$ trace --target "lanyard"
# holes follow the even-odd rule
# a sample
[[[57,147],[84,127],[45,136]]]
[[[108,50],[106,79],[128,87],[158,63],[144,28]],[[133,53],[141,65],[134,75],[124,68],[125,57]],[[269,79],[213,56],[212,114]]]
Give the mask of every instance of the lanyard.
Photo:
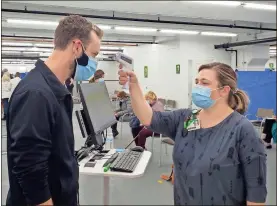
[[[184,123],[184,128],[187,129],[190,125],[196,121],[198,121],[197,118],[198,113],[202,110],[192,110],[192,113],[189,117]]]

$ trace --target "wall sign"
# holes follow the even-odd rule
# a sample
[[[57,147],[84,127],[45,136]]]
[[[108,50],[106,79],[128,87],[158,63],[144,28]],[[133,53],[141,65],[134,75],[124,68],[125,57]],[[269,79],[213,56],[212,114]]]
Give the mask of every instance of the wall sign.
[[[147,78],[148,78],[148,66],[144,66],[144,77]]]
[[[176,74],[180,74],[180,64],[177,64],[176,67]]]
[[[269,63],[269,68],[272,70],[274,70],[274,63]]]

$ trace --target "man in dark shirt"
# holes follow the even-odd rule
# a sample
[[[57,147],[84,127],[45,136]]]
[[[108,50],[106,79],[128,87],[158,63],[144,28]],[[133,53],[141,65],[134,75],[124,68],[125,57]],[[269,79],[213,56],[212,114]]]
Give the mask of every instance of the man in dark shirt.
[[[90,57],[95,57],[98,53],[100,49],[100,43],[103,33],[99,28],[84,18],[79,16],[68,16],[60,21],[58,26],[55,31],[54,43],[55,47],[54,51],[45,62],[38,60],[34,69],[21,81],[11,97],[7,120],[7,148],[8,168],[10,188],[8,193],[6,205],[11,206],[39,205],[76,206],[78,203],[77,197],[78,189],[78,165],[74,155],[74,141],[72,121],[72,115],[73,105],[71,96],[64,84],[67,78],[71,76],[77,64],[87,65]]]

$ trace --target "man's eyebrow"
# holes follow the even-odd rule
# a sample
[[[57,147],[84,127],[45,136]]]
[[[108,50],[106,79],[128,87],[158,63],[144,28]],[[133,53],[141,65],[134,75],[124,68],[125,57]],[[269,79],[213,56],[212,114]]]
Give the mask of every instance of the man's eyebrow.
[[[201,81],[199,80],[204,81],[211,81],[205,78],[202,78],[198,79],[200,78],[195,78],[195,81]]]

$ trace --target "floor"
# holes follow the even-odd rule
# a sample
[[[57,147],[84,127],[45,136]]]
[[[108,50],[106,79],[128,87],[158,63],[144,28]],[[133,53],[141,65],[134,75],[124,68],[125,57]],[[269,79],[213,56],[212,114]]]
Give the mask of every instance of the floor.
[[[161,167],[158,166],[159,153],[158,152],[158,140],[154,140],[154,151],[148,167],[144,176],[136,179],[127,179],[115,178],[111,178],[110,185],[110,204],[115,205],[173,205],[173,192],[172,185],[167,182],[159,182],[161,173],[169,173],[172,162],[171,155],[172,147],[168,146],[168,155],[163,154],[163,163]],[[102,192],[103,179],[98,177],[90,176],[80,175],[80,205],[103,205]],[[268,151],[268,177],[267,186],[268,190],[267,205],[276,205],[276,147],[274,144],[274,148]],[[8,189],[7,164],[5,150],[6,152],[5,122],[2,122],[2,186],[2,204],[5,204],[6,196]],[[123,123],[123,134],[121,139],[120,135],[114,142],[116,148],[121,148],[127,145],[131,139],[131,135],[129,127],[127,123]],[[75,147],[79,148],[84,144],[84,139],[82,138],[76,118],[74,116],[74,130],[76,142]],[[150,138],[147,142],[147,148],[150,148]],[[120,123],[119,128],[120,130]]]

